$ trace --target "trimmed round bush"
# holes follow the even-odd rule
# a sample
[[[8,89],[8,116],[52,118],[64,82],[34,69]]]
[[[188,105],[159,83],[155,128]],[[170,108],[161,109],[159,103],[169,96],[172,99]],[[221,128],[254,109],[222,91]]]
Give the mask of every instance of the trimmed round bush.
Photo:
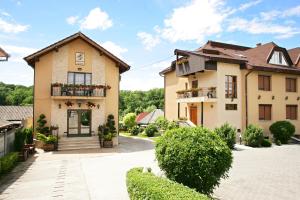
[[[236,128],[233,127],[227,123],[226,123],[219,127],[214,130],[222,139],[227,144],[230,149],[233,149],[236,142]]]
[[[271,141],[268,139],[264,139],[261,144],[262,147],[271,147],[272,145]]]
[[[270,132],[274,135],[275,141],[278,140],[282,143],[280,144],[287,144],[291,137],[294,135],[295,131],[295,127],[291,122],[287,121],[278,121],[274,123],[269,127]]]
[[[134,168],[127,172],[126,180],[127,190],[129,194],[131,200],[210,200],[210,198],[191,189],[187,187],[165,178],[158,177],[153,174],[149,172],[143,172],[142,168]]]
[[[154,124],[149,124],[145,129],[145,134],[149,137],[151,137],[155,136],[156,133],[158,133],[158,129],[156,125]]]
[[[123,119],[123,123],[126,128],[130,130],[130,129],[136,125],[136,114],[134,113],[129,113],[125,115]]]
[[[169,121],[162,116],[161,116],[159,117],[155,120],[155,122],[156,126],[161,130],[167,130],[169,123]]]
[[[262,146],[261,145],[261,144],[264,138],[263,133],[263,129],[257,126],[250,124],[246,129],[243,134],[242,137],[244,141],[247,146],[256,147]]]
[[[135,127],[131,128],[130,132],[132,136],[133,135],[135,136],[139,134],[140,130],[139,126],[133,126]]]
[[[221,178],[226,178],[232,163],[232,154],[230,149],[222,139],[214,132],[208,129],[201,127],[186,127],[182,128],[179,128],[166,131],[164,135],[160,138],[158,140],[155,147],[157,161],[160,167],[165,173],[168,178],[179,183],[181,183],[191,188],[195,189],[199,192],[205,194],[211,194],[215,186],[218,186]]]

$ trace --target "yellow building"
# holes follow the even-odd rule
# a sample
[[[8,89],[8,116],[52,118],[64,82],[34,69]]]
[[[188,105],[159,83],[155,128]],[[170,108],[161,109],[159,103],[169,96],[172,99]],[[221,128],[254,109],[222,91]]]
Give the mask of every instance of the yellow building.
[[[289,50],[279,46],[272,42],[263,45],[259,44],[253,48],[231,44],[222,43],[213,41],[208,41],[204,46],[194,51],[175,50],[176,61],[172,62],[171,66],[159,73],[164,77],[165,97],[165,117],[170,120],[186,119],[196,125],[202,125],[209,128],[214,128],[227,122],[234,126],[241,133],[248,124],[255,124],[261,126],[265,131],[265,136],[270,136],[269,127],[273,122],[280,120],[288,120],[296,126],[296,134],[300,134],[300,120],[298,115],[299,111],[300,97],[300,48],[296,48]]]
[[[42,113],[46,116],[47,126],[59,126],[59,137],[93,136],[97,134],[98,126],[105,124],[108,114],[113,114],[116,122],[118,122],[119,92],[120,75],[124,72],[130,69],[130,66],[121,60],[92,40],[80,32],[77,33],[55,43],[24,58],[27,62],[34,70],[34,127],[37,127],[37,120]],[[114,145],[118,144],[116,139]]]

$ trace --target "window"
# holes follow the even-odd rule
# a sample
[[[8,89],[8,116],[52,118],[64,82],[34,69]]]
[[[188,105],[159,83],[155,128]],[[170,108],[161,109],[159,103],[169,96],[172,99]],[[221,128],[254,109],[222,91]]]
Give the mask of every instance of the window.
[[[267,91],[271,91],[271,76],[265,75],[258,75],[258,89],[261,90]]]
[[[286,92],[297,92],[297,79],[295,78],[286,78]]]
[[[225,104],[225,110],[237,110],[237,104]]]
[[[225,97],[228,98],[237,98],[237,77],[235,76],[226,75],[225,80]]]
[[[269,62],[269,63],[274,64],[284,65],[287,66],[287,63],[285,58],[283,52],[279,51],[274,51],[272,56]]]
[[[296,105],[286,105],[286,119],[295,120],[297,120],[297,114],[298,106]]]
[[[271,120],[271,115],[272,105],[264,104],[260,104],[259,107],[259,120]]]
[[[198,80],[193,80],[192,83],[192,89],[198,89]],[[199,95],[198,96],[198,91],[192,91],[192,96],[194,97],[198,97]]]
[[[78,84],[87,85],[91,85],[92,79],[91,81],[92,77],[92,74],[90,73],[82,73],[68,72],[68,84]]]

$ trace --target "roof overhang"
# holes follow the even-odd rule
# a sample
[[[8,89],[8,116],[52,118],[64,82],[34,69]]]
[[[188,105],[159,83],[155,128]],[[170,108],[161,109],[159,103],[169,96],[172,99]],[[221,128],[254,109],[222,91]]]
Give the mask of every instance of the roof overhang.
[[[56,50],[56,51],[61,47],[79,38],[85,41],[97,50],[98,50],[100,55],[105,55],[110,58],[116,62],[116,64],[119,68],[120,73],[122,73],[129,70],[130,66],[119,58],[117,57],[94,41],[82,33],[80,32],[79,32],[72,35],[46,47],[24,58],[24,59],[28,64],[29,65],[34,68],[35,66],[35,62],[39,60],[39,57],[43,56],[51,51]]]
[[[274,72],[278,73],[293,74],[300,75],[300,69],[296,67],[280,67],[282,66],[275,67],[277,66],[272,67],[260,66],[251,65],[247,65],[246,68],[247,69],[253,70],[255,71],[259,71]]]

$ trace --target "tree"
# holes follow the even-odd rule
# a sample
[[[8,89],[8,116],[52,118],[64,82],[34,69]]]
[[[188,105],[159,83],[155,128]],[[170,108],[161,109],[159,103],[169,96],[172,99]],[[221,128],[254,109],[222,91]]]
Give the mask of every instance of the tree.
[[[133,128],[136,124],[136,114],[134,113],[129,113],[125,115],[123,119],[124,126],[128,128],[129,129]]]

